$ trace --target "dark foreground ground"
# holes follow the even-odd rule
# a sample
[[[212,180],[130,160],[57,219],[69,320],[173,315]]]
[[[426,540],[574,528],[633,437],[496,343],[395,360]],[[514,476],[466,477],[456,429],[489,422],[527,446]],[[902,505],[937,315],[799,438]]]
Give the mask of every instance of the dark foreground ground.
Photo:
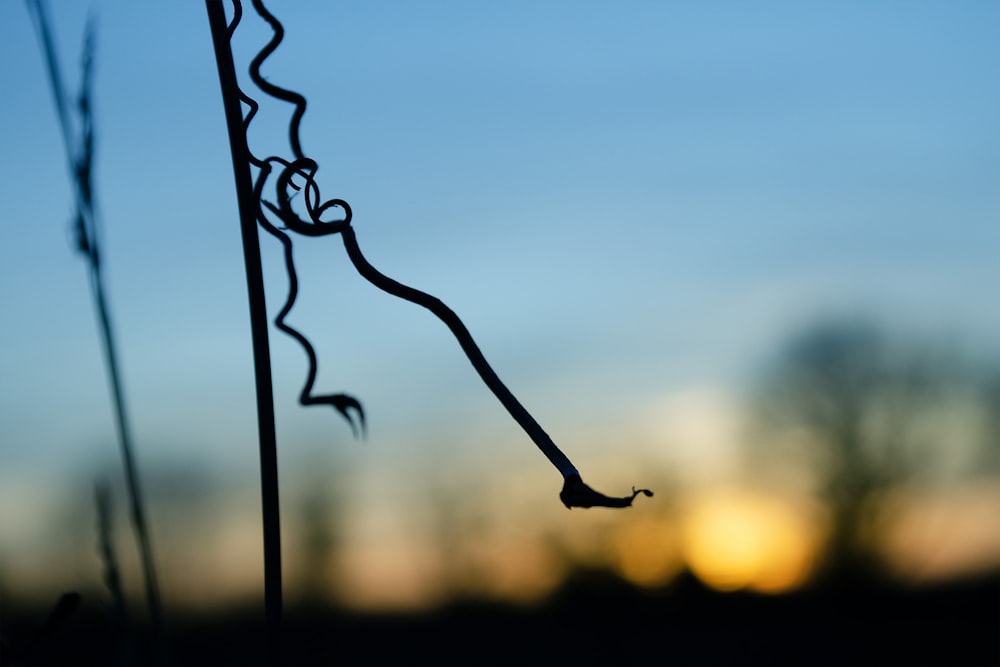
[[[906,589],[871,584],[833,585],[784,597],[713,593],[687,577],[656,596],[639,592],[606,575],[582,574],[543,607],[519,609],[480,603],[466,603],[423,615],[353,615],[329,609],[291,609],[286,612],[282,647],[284,663],[295,665],[1000,665],[1000,575],[932,588]],[[0,607],[0,626],[6,637],[4,664],[131,664],[148,661],[147,647],[124,644],[108,613],[86,613],[84,604],[45,640],[32,646],[31,640],[45,619]],[[262,613],[255,609],[202,618],[170,618],[168,665],[259,665],[267,663]]]

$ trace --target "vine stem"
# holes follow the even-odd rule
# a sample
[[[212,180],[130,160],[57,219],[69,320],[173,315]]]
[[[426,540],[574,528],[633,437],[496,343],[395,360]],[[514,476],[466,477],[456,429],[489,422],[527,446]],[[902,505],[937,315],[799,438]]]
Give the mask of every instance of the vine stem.
[[[278,477],[273,392],[263,275],[250,164],[250,155],[245,132],[234,63],[223,5],[220,0],[205,0],[219,75],[234,171],[247,280],[255,376],[261,474],[264,562],[264,589],[268,652],[273,665],[279,662],[282,615],[282,575]]]

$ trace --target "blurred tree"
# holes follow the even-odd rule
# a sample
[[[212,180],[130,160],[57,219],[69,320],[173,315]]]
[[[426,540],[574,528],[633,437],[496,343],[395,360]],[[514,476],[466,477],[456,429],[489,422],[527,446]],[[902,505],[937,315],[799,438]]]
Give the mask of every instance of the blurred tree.
[[[1000,475],[1000,370],[995,369],[988,374],[986,379],[983,383],[983,398],[985,411],[987,418],[986,431],[983,446],[984,470],[994,475]]]
[[[833,513],[828,553],[828,575],[866,576],[876,564],[873,537],[876,522],[886,518],[877,514],[877,494],[899,484],[926,481],[961,470],[972,455],[982,455],[982,430],[969,425],[977,413],[986,421],[984,396],[976,391],[977,385],[949,347],[917,344],[887,335],[886,331],[866,321],[840,320],[818,324],[795,336],[770,368],[758,397],[768,456],[759,461],[765,466],[774,459],[774,446],[791,446],[807,459],[820,493]],[[795,432],[797,437],[774,437]],[[793,455],[786,449],[779,456]]]
[[[296,547],[286,565],[293,578],[295,602],[307,611],[320,609],[336,603],[343,592],[340,572],[345,536],[346,490],[352,471],[346,464],[329,465],[316,463],[316,470],[299,475],[301,490],[295,494],[295,513],[290,524]]]
[[[327,602],[329,580],[328,576],[330,560],[336,546],[336,537],[331,522],[334,509],[328,496],[323,489],[314,487],[302,500],[300,505],[302,575],[301,588],[301,597],[304,604],[316,606]]]

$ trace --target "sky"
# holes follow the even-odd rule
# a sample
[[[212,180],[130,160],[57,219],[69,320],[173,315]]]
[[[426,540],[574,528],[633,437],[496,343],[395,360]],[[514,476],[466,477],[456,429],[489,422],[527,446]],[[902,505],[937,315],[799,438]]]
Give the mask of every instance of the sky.
[[[322,196],[347,199],[361,248],[382,273],[437,296],[460,315],[501,378],[596,487],[615,495],[637,485],[732,482],[742,392],[795,330],[830,315],[867,315],[996,358],[1000,232],[1000,4],[993,2],[553,2],[272,2],[287,38],[263,68],[269,80],[309,98],[301,133],[305,153],[319,162]],[[254,523],[233,518],[257,507],[256,423],[246,287],[227,134],[204,4],[60,1],[49,5],[64,81],[75,91],[84,24],[96,20],[96,178],[106,278],[140,468],[161,508],[152,510],[167,560],[191,559],[190,536],[232,535],[214,558],[231,565],[237,552],[249,573],[259,566]],[[514,518],[532,514],[545,531],[610,530],[619,519],[592,512],[567,515],[557,500],[560,478],[480,382],[445,327],[428,312],[378,291],[355,274],[338,238],[294,239],[302,292],[290,320],[313,341],[321,358],[317,392],[348,392],[362,400],[370,423],[367,439],[357,440],[334,412],[295,404],[307,367],[300,347],[272,327],[271,342],[284,505],[290,518],[311,491],[336,496],[347,514],[357,581],[404,580],[417,587],[431,535],[444,520],[436,493],[462,506],[486,503],[498,536],[535,544]],[[97,476],[119,474],[113,421],[86,267],[71,245],[72,192],[41,50],[25,3],[0,4],[2,115],[0,347],[0,576],[38,562],[72,577],[94,568],[90,551],[58,562],[37,559],[35,549],[53,550],[52,526],[72,525],[73,545],[91,545],[90,487]],[[250,133],[257,154],[284,153],[288,106],[271,101]],[[272,318],[286,288],[279,246],[262,236],[267,297]],[[241,73],[269,35],[249,10],[233,47]]]

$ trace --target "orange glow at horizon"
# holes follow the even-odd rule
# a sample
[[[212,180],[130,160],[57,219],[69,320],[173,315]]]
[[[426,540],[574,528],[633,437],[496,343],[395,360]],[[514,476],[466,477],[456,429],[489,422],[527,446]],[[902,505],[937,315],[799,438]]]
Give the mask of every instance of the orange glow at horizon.
[[[340,602],[355,609],[376,610],[388,609],[418,611],[433,607],[442,601],[444,594],[437,568],[438,561],[437,554],[425,546],[402,540],[385,540],[366,544],[344,553],[341,584],[337,593]]]
[[[816,529],[817,521],[789,501],[745,490],[725,489],[706,494],[693,502],[683,520],[683,546],[684,558],[695,575],[708,585],[722,591],[746,589],[769,593],[778,593],[790,590],[804,583],[814,567],[821,544],[822,531]]]
[[[987,479],[971,483],[960,489],[898,488],[884,494],[880,502],[882,515],[890,518],[881,529],[880,550],[888,565],[901,579],[913,583],[944,581],[960,573],[977,573],[995,570],[1000,562],[1000,523],[996,520],[1000,507],[1000,481]]]
[[[635,585],[646,588],[655,588],[669,583],[681,570],[683,565],[678,535],[673,523],[667,519],[661,518],[644,517],[627,524],[617,533],[613,547],[616,567],[621,575]]]

